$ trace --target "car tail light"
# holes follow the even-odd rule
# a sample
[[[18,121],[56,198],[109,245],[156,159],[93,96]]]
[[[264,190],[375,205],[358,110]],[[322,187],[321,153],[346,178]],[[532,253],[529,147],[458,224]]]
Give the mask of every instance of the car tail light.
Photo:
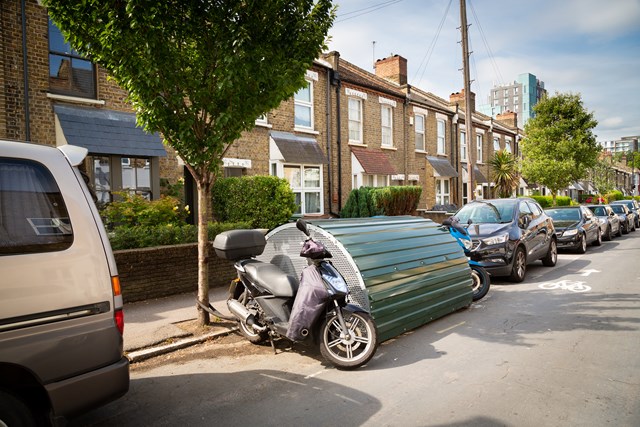
[[[112,276],[111,280],[112,284],[112,290],[114,298],[114,320],[117,327],[120,333],[123,334],[124,330],[124,320],[123,305],[123,301],[120,282],[118,276]]]

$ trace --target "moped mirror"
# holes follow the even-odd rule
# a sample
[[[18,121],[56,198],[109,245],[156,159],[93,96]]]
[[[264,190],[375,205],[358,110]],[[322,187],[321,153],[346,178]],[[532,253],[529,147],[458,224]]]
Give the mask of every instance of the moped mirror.
[[[309,238],[310,234],[307,227],[307,223],[302,219],[298,219],[296,222],[296,227],[307,236],[308,236]]]

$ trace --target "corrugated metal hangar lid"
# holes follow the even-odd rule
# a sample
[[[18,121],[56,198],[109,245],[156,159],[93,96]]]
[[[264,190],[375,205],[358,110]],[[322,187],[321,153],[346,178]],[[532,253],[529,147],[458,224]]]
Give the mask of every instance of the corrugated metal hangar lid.
[[[472,299],[471,278],[466,256],[454,238],[438,224],[426,218],[409,216],[348,219],[307,220],[313,238],[324,243],[333,255],[332,262],[345,278],[349,287],[351,302],[370,312],[375,319],[381,340],[389,339],[444,315],[471,304]],[[266,235],[267,245],[264,252],[258,259],[275,264],[289,274],[300,277],[300,273],[308,262],[298,255],[305,236],[296,228],[294,223],[289,223],[274,229]]]

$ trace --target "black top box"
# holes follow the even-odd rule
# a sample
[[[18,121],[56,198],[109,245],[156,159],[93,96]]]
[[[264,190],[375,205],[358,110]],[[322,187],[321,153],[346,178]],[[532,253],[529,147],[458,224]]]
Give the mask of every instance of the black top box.
[[[252,230],[232,230],[220,233],[215,238],[213,245],[217,256],[222,259],[235,260],[257,256],[262,253],[266,245],[266,241],[263,233],[258,230],[250,229]]]

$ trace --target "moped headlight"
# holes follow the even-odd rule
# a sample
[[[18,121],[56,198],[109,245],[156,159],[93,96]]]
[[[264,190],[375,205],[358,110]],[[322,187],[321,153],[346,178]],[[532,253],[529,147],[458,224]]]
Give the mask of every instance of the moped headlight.
[[[578,230],[576,229],[571,229],[563,232],[563,236],[567,236],[567,237],[576,235],[578,232]]]
[[[503,243],[507,241],[509,236],[508,234],[504,234],[502,235],[488,238],[482,239],[482,242],[486,245],[493,245]]]

